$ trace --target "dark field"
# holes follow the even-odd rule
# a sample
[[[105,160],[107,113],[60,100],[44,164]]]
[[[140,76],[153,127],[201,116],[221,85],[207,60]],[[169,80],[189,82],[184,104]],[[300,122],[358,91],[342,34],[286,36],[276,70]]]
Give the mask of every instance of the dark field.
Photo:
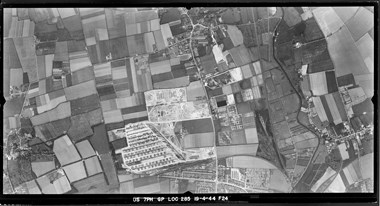
[[[303,34],[304,34],[305,41],[308,42],[319,39],[324,37],[322,32],[314,18],[309,18],[311,19],[306,20],[305,25],[306,23],[306,27]]]
[[[241,31],[243,35],[243,42],[244,44],[247,48],[257,46],[259,45],[257,40],[258,38],[260,42],[261,37],[259,36],[257,36],[255,35],[259,33],[256,31],[255,24],[249,24],[245,25],[239,25],[237,26],[240,31],[241,29]]]
[[[68,135],[71,139],[73,142],[77,142],[81,140],[86,137],[93,135],[93,130],[92,132],[91,126],[84,115],[78,115],[76,116],[72,116],[71,119],[71,125],[72,125],[68,131]]]
[[[95,150],[100,154],[105,154],[110,152],[110,148],[108,142],[107,134],[106,132],[105,125],[103,124],[101,124],[94,127],[94,132],[93,136],[90,137],[90,141]]]
[[[213,128],[211,119],[210,118],[206,118],[204,119],[190,120],[186,121],[182,121],[182,127],[186,129],[189,133],[190,134],[205,133],[209,132],[213,132]]]
[[[94,94],[89,96],[77,99],[70,101],[71,109],[71,114],[74,115],[80,114],[82,113],[86,113],[100,107],[100,105],[99,98],[97,94]]]
[[[111,155],[112,154],[106,153],[108,154],[101,154],[100,160],[101,158],[101,164],[107,179],[108,185],[114,186],[118,186],[119,184],[118,178],[117,176],[115,167],[113,159]]]

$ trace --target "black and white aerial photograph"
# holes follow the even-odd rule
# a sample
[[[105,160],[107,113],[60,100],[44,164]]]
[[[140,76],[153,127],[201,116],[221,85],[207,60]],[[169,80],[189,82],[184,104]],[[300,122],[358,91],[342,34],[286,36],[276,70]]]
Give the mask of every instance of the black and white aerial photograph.
[[[372,100],[375,95],[375,25],[375,6],[317,7],[261,7],[194,7],[54,8],[3,8],[3,96],[6,101],[3,107],[3,193],[12,196],[23,194],[141,194],[175,194],[288,193],[373,193],[375,184],[376,135],[374,131],[375,105]]]

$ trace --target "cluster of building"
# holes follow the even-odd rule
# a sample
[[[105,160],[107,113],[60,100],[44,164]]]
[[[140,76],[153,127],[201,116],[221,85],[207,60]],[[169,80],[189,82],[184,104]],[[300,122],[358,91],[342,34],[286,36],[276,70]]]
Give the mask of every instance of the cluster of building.
[[[154,170],[175,164],[185,161],[184,160],[183,154],[179,153],[178,150],[173,149],[173,146],[169,144],[165,138],[159,134],[155,133],[150,127],[146,125],[148,123],[136,123],[134,124],[130,124],[125,126],[125,137],[123,137],[127,139],[127,147],[122,148],[115,151],[116,154],[121,154],[123,159],[123,167],[129,171],[134,172],[132,173],[142,174],[147,171]]]

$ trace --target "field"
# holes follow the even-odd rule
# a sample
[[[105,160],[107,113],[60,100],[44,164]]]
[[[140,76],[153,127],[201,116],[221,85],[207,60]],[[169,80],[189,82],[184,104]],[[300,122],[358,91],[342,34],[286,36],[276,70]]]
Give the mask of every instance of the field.
[[[67,135],[66,135],[59,138],[54,141],[54,145],[53,150],[61,165],[61,166],[80,160],[81,158],[77,150],[73,144],[72,143],[70,139]]]
[[[293,27],[294,26],[302,21],[301,17],[297,10],[293,7],[286,7],[284,8],[285,12],[284,15],[284,19],[287,24],[289,27]]]
[[[249,24],[247,25],[240,25],[239,24],[238,29],[240,29],[243,35],[243,40],[244,44],[247,48],[254,47],[258,46],[260,41],[261,36],[260,35],[258,36],[256,35],[257,33],[256,29],[255,24]]]
[[[374,47],[374,43],[373,39],[369,34],[365,34],[364,36],[359,39],[356,43],[359,51],[362,57],[365,61],[365,63],[369,72],[372,73],[373,73],[374,69]]]
[[[217,67],[217,63],[215,61],[214,55],[212,54],[210,54],[202,57],[201,58],[201,62],[202,66],[206,73],[206,74],[211,73],[215,73],[215,69],[213,69]]]
[[[86,67],[84,68],[73,72],[68,76],[72,78],[71,79],[72,85],[80,84],[81,83],[91,80],[95,78],[94,74],[93,70],[94,71],[92,67]]]
[[[306,42],[308,42],[319,39],[324,37],[323,34],[316,21],[314,18],[311,18],[305,21],[306,27],[304,31],[304,35]]]
[[[96,151],[100,154],[105,154],[109,152],[110,152],[106,130],[104,124],[101,124],[94,127],[94,134],[91,138],[90,136],[90,141],[95,150]]]
[[[252,144],[248,145],[238,145],[224,146],[220,146],[216,147],[218,158],[223,158],[232,156],[243,155],[251,155],[255,156],[257,151],[258,145],[256,144]]]
[[[74,188],[76,188],[77,189],[79,193],[94,193],[94,190],[101,188],[105,188],[107,187],[107,183],[104,176],[104,173],[99,173],[101,174],[94,175],[88,178],[73,183]]]
[[[23,183],[33,179],[32,171],[30,162],[26,160],[21,159],[19,160],[8,160],[7,163],[6,161],[8,174],[11,181],[13,187],[16,187],[22,184]]]
[[[73,142],[77,142],[86,137],[93,135],[93,132],[91,126],[87,120],[84,115],[78,115],[76,116],[72,116],[71,119],[71,126],[67,133]]]
[[[55,121],[40,125],[36,126],[35,129],[36,135],[44,141],[54,139],[64,134],[64,131],[68,131],[70,127],[71,124],[70,117]]]
[[[228,25],[227,30],[227,32],[230,38],[231,39],[234,46],[239,46],[237,45],[243,44],[243,35],[242,33],[236,26]]]
[[[352,36],[354,40],[355,41],[359,40],[364,34],[374,27],[373,13],[366,9],[362,7],[356,11],[355,15],[346,22],[346,25]]]
[[[272,125],[273,129],[272,129],[274,136],[277,140],[278,141],[282,139],[285,139],[290,137],[291,135],[289,130],[288,125],[286,121],[283,121]]]
[[[15,47],[21,63],[23,70],[28,73],[28,77],[31,82],[38,81],[37,68],[36,59],[37,59],[33,44],[34,44],[34,42],[33,37],[28,37],[26,38],[15,38],[13,39]]]
[[[88,140],[86,140],[76,143],[76,146],[82,158],[85,158],[95,155],[95,152],[92,147]]]
[[[351,36],[347,27],[343,26],[343,28],[327,39],[328,43],[329,52],[331,56],[332,61],[334,62],[336,74],[339,77],[351,73],[355,75],[365,74],[369,73],[367,68],[362,57]]]
[[[204,133],[213,132],[213,128],[211,119],[209,118],[203,118],[205,119],[200,119],[183,121],[181,122],[182,126],[183,130],[184,129],[190,134]]]
[[[78,180],[83,179],[87,177],[85,168],[83,162],[79,162],[75,163],[68,165],[64,167],[63,168],[70,182],[74,182]]]
[[[332,7],[320,7],[312,11],[316,20],[320,26],[322,31],[323,32],[325,37],[339,30],[344,24],[343,22],[335,12]]]
[[[189,134],[184,137],[183,142],[184,143],[181,143],[185,149],[193,148],[210,147],[214,146],[214,134],[213,132],[209,132],[207,133],[203,133]]]
[[[279,170],[275,169],[277,170],[272,170],[272,173],[269,182],[268,188],[278,191],[286,193],[286,192],[290,192],[292,188],[290,184],[284,174],[284,173]]]
[[[240,22],[240,16],[238,11],[237,8],[228,8],[224,13],[223,11],[221,18],[222,18],[222,22],[226,24],[236,24]]]
[[[126,37],[120,37],[122,38],[117,38],[109,40],[106,40],[108,44],[108,49],[111,54],[113,60],[119,59],[122,58],[129,56],[128,50],[129,51]]]
[[[100,105],[99,98],[97,94],[93,94],[82,98],[80,98],[70,101],[71,107],[71,113],[72,115],[76,115],[84,113],[88,113],[88,112],[96,109],[100,107]]]
[[[300,104],[299,99],[296,93],[294,93],[289,95],[288,95],[281,98],[282,100],[283,106],[286,114],[290,114],[296,112],[298,110],[299,104]]]
[[[116,172],[113,159],[110,153],[107,154],[101,154],[100,158],[101,160],[101,164],[107,179],[108,184],[112,186],[118,186],[119,184],[119,183]]]
[[[96,81],[92,80],[73,86],[64,88],[65,93],[67,100],[72,100],[88,96],[92,94],[96,94],[95,82]],[[79,91],[81,92],[78,92]]]
[[[242,24],[245,24],[249,22],[253,22],[257,21],[258,16],[257,13],[257,8],[255,7],[241,7],[240,10],[240,12]]]
[[[45,124],[45,123],[65,118],[71,116],[71,109],[70,104],[69,102],[65,102],[60,104],[55,108],[53,109],[38,115],[31,117],[31,120],[34,126],[36,125]]]
[[[251,56],[249,51],[244,45],[240,45],[240,46],[234,48],[230,50],[229,51],[229,52],[232,56],[232,58],[236,66],[242,66],[251,62]]]

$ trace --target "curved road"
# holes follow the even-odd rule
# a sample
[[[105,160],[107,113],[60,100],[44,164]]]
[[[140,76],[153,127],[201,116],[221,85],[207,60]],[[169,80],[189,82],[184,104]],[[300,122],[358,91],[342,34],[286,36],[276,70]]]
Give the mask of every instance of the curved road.
[[[278,60],[277,53],[276,44],[275,46],[277,35],[277,30],[280,23],[284,21],[284,11],[282,7],[280,7],[282,11],[282,15],[281,20],[276,26],[274,32],[273,45],[273,55],[274,59],[278,64],[282,71],[283,72],[290,83],[293,89],[297,95],[299,99],[300,103],[299,107],[297,111],[297,122],[305,128],[316,136],[318,140],[318,145],[315,149],[313,154],[304,172],[301,177],[293,188],[296,188],[299,183],[299,180],[301,180],[304,174],[308,168],[309,168],[310,164],[315,156],[317,150],[318,150],[320,143],[319,135],[317,134],[299,121],[298,117],[301,109],[302,101],[301,95],[297,89],[295,87],[289,77],[284,68],[286,67],[282,62]]]

